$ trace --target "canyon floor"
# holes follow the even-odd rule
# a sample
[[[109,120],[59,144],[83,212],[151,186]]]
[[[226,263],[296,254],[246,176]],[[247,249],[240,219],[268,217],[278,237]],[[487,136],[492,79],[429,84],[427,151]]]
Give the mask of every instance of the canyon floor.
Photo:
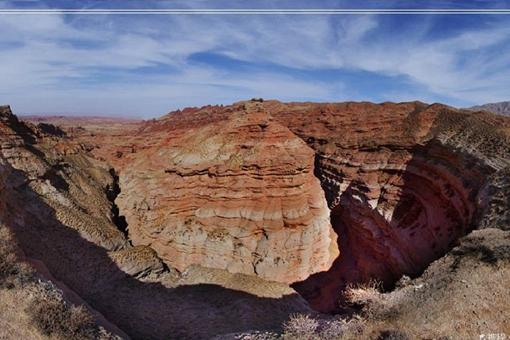
[[[0,339],[469,339],[510,338],[510,117],[418,102],[372,104],[365,102],[327,103],[286,103],[256,99],[232,104],[182,109],[148,121],[94,117],[31,116],[18,118],[7,105],[0,108]]]

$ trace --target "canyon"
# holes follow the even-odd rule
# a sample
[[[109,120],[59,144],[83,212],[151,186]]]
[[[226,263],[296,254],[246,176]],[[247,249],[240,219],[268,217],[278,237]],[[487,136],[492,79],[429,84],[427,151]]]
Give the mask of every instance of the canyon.
[[[86,304],[104,328],[122,337],[151,339],[174,338],[201,338],[252,330],[278,329],[292,313],[341,313],[351,309],[342,293],[351,285],[379,281],[390,292],[404,275],[414,280],[434,280],[444,272],[436,268],[454,258],[471,253],[478,241],[487,249],[507,249],[509,243],[510,151],[510,118],[481,111],[467,111],[443,105],[417,102],[375,104],[366,102],[326,103],[286,103],[256,99],[237,103],[179,110],[149,121],[52,117],[28,117],[22,122],[6,106],[0,109],[0,217],[19,245],[20,257],[66,293],[72,302]],[[487,269],[487,278],[507,270],[494,272]]]

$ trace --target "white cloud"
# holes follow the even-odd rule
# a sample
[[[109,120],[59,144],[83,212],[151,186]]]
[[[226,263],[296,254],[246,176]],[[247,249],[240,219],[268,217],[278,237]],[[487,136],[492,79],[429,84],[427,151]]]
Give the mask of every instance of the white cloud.
[[[7,81],[0,83],[0,96],[23,112],[76,111],[146,113],[164,112],[179,105],[191,105],[195,103],[222,102],[243,99],[252,96],[271,97],[292,100],[303,98],[330,98],[333,90],[338,90],[342,85],[338,82],[333,89],[330,85],[302,81],[283,74],[274,74],[258,71],[245,74],[232,71],[218,70],[200,65],[191,65],[185,60],[193,53],[223,48],[225,36],[229,31],[221,32],[217,26],[213,32],[202,25],[187,27],[189,22],[178,19],[173,23],[154,28],[144,26],[122,27],[122,32],[110,22],[100,19],[95,26],[86,25],[87,30],[81,30],[66,21],[60,16],[37,16],[34,23],[35,31],[28,29],[30,18],[20,16],[14,21],[14,17],[0,18],[5,34],[0,37],[0,44],[7,46],[0,56],[0,72]],[[125,72],[157,64],[161,64],[174,67],[175,71],[157,75],[130,74]],[[101,77],[104,68],[121,70],[121,78],[114,81],[104,79],[94,86],[86,85],[92,75]],[[235,46],[242,48],[244,39],[254,39],[245,31],[239,30],[233,33]],[[83,86],[71,86],[65,81],[71,78],[83,79]],[[253,24],[260,25],[256,20]]]
[[[378,16],[331,17],[325,16],[185,16],[166,17],[134,16],[115,17],[105,16],[69,17],[50,15],[46,16],[0,16],[1,37],[0,72],[4,80],[0,84],[0,101],[13,103],[23,111],[89,111],[109,113],[138,113],[157,114],[178,106],[212,102],[224,103],[253,96],[295,100],[303,99],[336,100],[349,99],[349,87],[341,82],[311,82],[292,76],[280,67],[296,70],[347,69],[367,71],[387,75],[406,77],[427,92],[421,97],[452,97],[464,102],[482,102],[508,99],[507,89],[510,81],[508,37],[510,30],[505,23],[496,23],[482,30],[467,30],[454,36],[431,39],[426,37],[431,24],[424,19],[411,31],[397,37],[385,36]],[[201,52],[211,52],[252,64],[278,65],[280,69],[229,70],[225,67],[214,68],[190,61],[188,57]],[[167,70],[158,75],[133,72],[139,69],[164,64]],[[114,78],[106,79],[105,70],[118,72]],[[500,56],[495,56],[490,50],[496,46],[500,47]],[[373,39],[373,35],[382,36],[379,40]],[[82,82],[69,82],[75,78]]]

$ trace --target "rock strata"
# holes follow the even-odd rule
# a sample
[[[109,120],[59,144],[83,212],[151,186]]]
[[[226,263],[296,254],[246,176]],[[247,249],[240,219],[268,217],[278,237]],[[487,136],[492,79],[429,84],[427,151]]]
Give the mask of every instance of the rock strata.
[[[316,152],[316,171],[327,197],[333,226],[339,235],[341,255],[330,271],[316,275],[295,286],[319,310],[328,311],[335,308],[335,298],[346,284],[368,281],[375,278],[391,286],[402,274],[417,275],[430,263],[443,255],[456,244],[457,239],[479,225],[494,192],[488,193],[490,178],[509,165],[508,119],[484,113],[472,113],[437,104],[431,105],[414,102],[400,104],[386,103],[377,105],[369,103],[313,104],[287,104],[270,103],[272,115],[306,141]]]
[[[243,104],[225,108],[209,107],[172,114],[159,121],[149,123],[141,129],[137,138],[150,140],[150,144],[130,156],[121,170],[119,183],[122,190],[116,202],[124,213],[129,226],[128,231],[133,244],[151,246],[167,264],[182,271],[193,263],[207,267],[225,269],[231,272],[257,275],[267,280],[291,283],[307,278],[310,274],[329,269],[338,252],[336,238],[329,221],[329,211],[319,182],[314,176],[314,153],[305,143],[263,111],[249,110]]]
[[[114,207],[108,194],[115,183],[115,179],[104,164],[90,157],[83,145],[65,137],[65,133],[59,128],[49,124],[41,124],[35,125],[21,121],[13,114],[8,106],[2,106],[0,110],[0,220],[13,230],[22,245],[27,247],[26,255],[35,259],[45,258],[42,247],[33,244],[37,239],[50,236],[50,231],[58,231],[57,235],[62,235],[75,233],[92,245],[96,245],[110,254],[112,260],[126,273],[133,276],[143,276],[149,273],[159,273],[163,271],[163,264],[154,251],[146,247],[131,247],[124,235],[115,223]],[[50,267],[59,265],[59,260],[46,258],[44,262]],[[67,241],[54,239],[47,241],[55,243]],[[76,249],[77,254],[83,250]]]
[[[382,281],[388,289],[404,274],[415,278],[433,261],[448,253],[461,237],[474,229],[487,228],[508,229],[508,204],[510,157],[510,118],[487,113],[456,109],[445,105],[416,102],[375,104],[363,102],[333,103],[286,103],[256,100],[225,106],[208,106],[173,112],[156,120],[131,124],[123,134],[121,125],[113,136],[105,127],[92,126],[90,131],[65,131],[83,145],[88,145],[97,159],[108,162],[115,167],[120,194],[115,200],[119,215],[127,218],[127,234],[135,245],[151,247],[168,265],[184,272],[197,265],[289,283],[319,311],[332,311],[338,308],[338,299],[346,285],[376,279]],[[140,272],[138,268],[126,266],[127,272]]]
[[[44,295],[62,290],[63,303],[74,309],[71,303],[89,309],[96,320],[126,338],[143,339],[208,339],[215,335],[242,331],[254,328],[271,329],[277,328],[287,319],[289,314],[311,311],[305,300],[286,284],[268,281],[253,275],[233,274],[223,270],[192,265],[180,273],[163,263],[155,250],[146,245],[132,245],[122,222],[126,212],[116,204],[118,196],[126,189],[121,187],[123,166],[129,166],[134,151],[118,157],[111,150],[132,138],[142,152],[148,152],[170,135],[166,132],[118,137],[114,147],[98,150],[98,146],[110,137],[109,123],[102,125],[95,121],[93,126],[104,132],[103,139],[93,139],[101,132],[75,128],[80,132],[64,128],[64,133],[48,126],[38,126],[18,120],[6,106],[0,109],[0,247],[7,243],[14,248],[16,255],[3,260],[21,262],[34,268],[37,275],[52,283],[50,289],[44,289],[43,280],[36,279]],[[24,303],[32,299],[32,292],[27,288],[23,273],[12,270],[1,261],[0,266],[7,271],[0,273],[0,282],[6,273],[16,280],[16,290],[6,290],[10,299],[4,299],[3,288],[0,310],[18,316],[27,317]],[[63,316],[56,314],[47,321],[59,327]],[[113,156],[119,163],[106,164],[101,157]],[[327,208],[321,195],[327,223],[329,228]],[[17,327],[5,318],[8,327]],[[317,180],[313,187],[321,192]],[[296,138],[298,143],[306,149],[306,145]],[[285,192],[292,196],[292,188]],[[162,167],[161,173],[168,176]]]
[[[107,171],[93,159],[86,156],[79,144],[54,136],[37,127],[20,121],[12,113],[9,107],[1,107],[0,112],[0,171],[1,191],[5,205],[2,215],[3,220],[13,224],[26,227],[49,223],[44,219],[51,209],[55,214],[57,221],[78,232],[86,239],[109,250],[121,249],[126,246],[126,240],[112,222],[110,212],[111,206],[104,193],[104,189],[111,179]],[[40,197],[45,202],[44,207],[40,201]]]

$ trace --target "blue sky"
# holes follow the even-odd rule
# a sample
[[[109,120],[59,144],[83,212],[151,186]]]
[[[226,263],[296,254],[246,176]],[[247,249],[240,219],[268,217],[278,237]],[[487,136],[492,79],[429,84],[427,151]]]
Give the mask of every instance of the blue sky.
[[[419,100],[431,103],[439,102],[462,107],[481,103],[510,100],[510,15],[359,15],[255,16],[199,15],[195,16],[107,15],[58,15],[0,15],[0,103],[10,104],[17,113],[54,113],[156,117],[176,108],[209,104],[226,104],[253,97],[273,98],[285,101],[331,101],[364,100],[377,102]],[[9,8],[450,8],[510,8],[510,1],[259,1],[147,1],[112,0],[78,1],[0,1],[0,7]]]

